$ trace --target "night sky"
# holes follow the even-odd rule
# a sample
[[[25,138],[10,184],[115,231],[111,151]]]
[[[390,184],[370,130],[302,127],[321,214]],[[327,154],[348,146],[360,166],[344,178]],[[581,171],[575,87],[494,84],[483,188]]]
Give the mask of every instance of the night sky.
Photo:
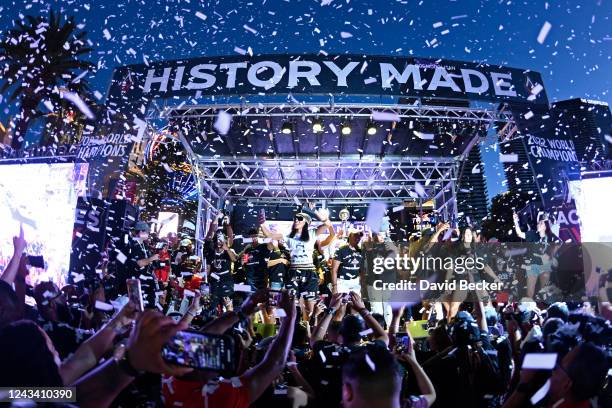
[[[37,15],[51,4],[76,18],[88,32],[95,51],[88,58],[99,66],[90,79],[93,88],[104,95],[114,66],[164,59],[173,59],[209,55],[234,55],[236,47],[246,50],[250,46],[254,54],[273,53],[318,53],[322,50],[330,54],[353,53],[361,54],[406,55],[485,62],[541,71],[550,101],[580,97],[610,102],[612,33],[612,2],[603,0],[587,1],[448,1],[409,0],[401,1],[309,0],[197,1],[193,0],[173,1],[130,0],[104,1],[18,1],[0,0],[0,33],[13,25],[13,20],[27,14]],[[487,148],[485,154],[490,197],[501,191],[501,171],[496,153]],[[542,45],[537,40],[540,30],[547,20],[552,26]],[[1,101],[0,121],[4,122],[13,109]]]

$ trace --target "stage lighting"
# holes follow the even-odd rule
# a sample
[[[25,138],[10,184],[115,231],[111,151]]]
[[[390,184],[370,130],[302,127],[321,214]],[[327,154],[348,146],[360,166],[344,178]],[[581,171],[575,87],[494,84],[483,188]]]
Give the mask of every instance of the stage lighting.
[[[341,130],[342,135],[347,135],[351,134],[352,129],[351,128],[350,124],[347,122],[343,124],[342,123]]]
[[[323,132],[323,124],[321,120],[319,119],[315,119],[313,122],[312,129],[314,133],[319,133]]]
[[[367,127],[367,133],[368,135],[372,135],[376,134],[377,130],[376,126],[375,126],[374,122],[368,122]]]
[[[293,126],[291,122],[285,121],[282,126],[281,131],[284,134],[291,134],[293,129]]]

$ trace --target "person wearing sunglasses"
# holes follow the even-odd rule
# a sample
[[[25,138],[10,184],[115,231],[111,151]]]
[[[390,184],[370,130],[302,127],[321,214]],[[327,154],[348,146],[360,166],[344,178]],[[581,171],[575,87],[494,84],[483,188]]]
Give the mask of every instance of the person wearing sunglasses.
[[[314,308],[315,299],[317,295],[319,282],[319,277],[316,271],[313,260],[313,253],[317,241],[317,237],[327,230],[331,238],[336,234],[329,218],[329,211],[325,209],[320,209],[314,212],[317,217],[323,224],[315,229],[310,227],[312,223],[312,219],[310,215],[304,212],[298,212],[294,217],[291,232],[286,236],[280,233],[272,232],[265,224],[265,218],[259,219],[262,231],[266,237],[275,240],[283,240],[290,253],[290,276],[295,276],[296,286],[294,289],[303,296],[305,305],[304,312],[305,319],[307,321]]]

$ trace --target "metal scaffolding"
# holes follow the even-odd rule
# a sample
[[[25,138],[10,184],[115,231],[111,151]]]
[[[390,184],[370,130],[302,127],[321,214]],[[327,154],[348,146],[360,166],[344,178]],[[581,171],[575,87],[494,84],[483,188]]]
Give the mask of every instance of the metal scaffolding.
[[[497,108],[475,108],[455,106],[424,106],[418,99],[415,104],[321,103],[247,103],[242,100],[234,104],[170,106],[177,101],[160,100],[153,104],[148,114],[149,121],[165,121],[175,124],[180,139],[187,149],[198,183],[200,201],[197,237],[202,240],[207,222],[225,202],[290,206],[310,200],[323,200],[331,204],[361,204],[373,201],[383,201],[391,205],[432,200],[435,208],[448,218],[456,215],[455,191],[460,166],[474,146],[478,144],[494,126],[515,126],[511,113]],[[220,135],[213,130],[213,123],[221,111],[232,116],[232,127],[226,135]],[[349,120],[353,128],[350,136],[341,134],[335,127]],[[414,137],[415,129],[435,134],[435,142]],[[374,112],[384,112],[391,122],[374,122]],[[324,123],[323,131],[316,133],[311,129],[315,119]],[[292,124],[291,134],[283,134],[281,127],[288,122]],[[378,127],[376,135],[367,132],[373,123]]]

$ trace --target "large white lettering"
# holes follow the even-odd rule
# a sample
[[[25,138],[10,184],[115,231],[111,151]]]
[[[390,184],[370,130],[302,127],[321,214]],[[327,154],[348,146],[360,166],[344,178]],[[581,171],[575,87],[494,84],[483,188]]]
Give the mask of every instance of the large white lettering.
[[[273,61],[262,61],[252,65],[249,69],[247,75],[248,80],[252,85],[269,89],[275,86],[282,78],[284,74],[285,70],[277,63]],[[262,80],[258,78],[258,74],[268,69],[272,69],[273,73],[272,77],[267,80]]]
[[[336,75],[337,79],[336,86],[341,86],[345,87],[349,85],[347,85],[347,77],[359,63],[355,61],[349,62],[344,68],[340,69],[334,62],[330,61],[323,61],[323,65],[324,64]]]
[[[478,71],[470,69],[463,69],[462,67],[461,72],[465,88],[465,92],[472,93],[480,94],[484,93],[488,90],[489,86],[488,81],[484,74]],[[477,77],[480,81],[480,86],[474,86],[471,79],[472,76]]]
[[[380,63],[382,86],[384,88],[392,88],[392,81],[397,80],[401,84],[405,84],[411,75],[413,79],[413,89],[422,90],[421,79],[419,68],[416,65],[408,64],[400,75],[399,71],[391,63]]]
[[[289,71],[288,88],[292,88],[298,85],[298,78],[304,78],[308,81],[311,86],[321,86],[316,76],[321,72],[321,68],[319,64],[315,62],[311,61],[304,61],[296,60],[294,61],[290,61],[289,66]],[[309,69],[305,71],[300,71],[301,67]]]
[[[457,92],[461,92],[461,90],[457,84],[456,84],[451,76],[444,67],[437,66],[431,81],[428,87],[428,90],[435,90],[439,87],[448,87]]]
[[[247,62],[241,62],[239,63],[228,63],[220,64],[219,69],[228,69],[228,75],[226,84],[226,88],[235,88],[236,78],[237,69],[242,68],[247,68]]]
[[[171,73],[171,69],[169,66],[168,68],[164,68],[162,76],[155,76],[155,69],[148,69],[147,76],[145,82],[144,89],[144,93],[147,93],[151,91],[151,85],[155,83],[160,83],[159,92],[163,92],[167,91],[167,87],[169,79]]]
[[[512,80],[511,73],[506,74],[502,73],[492,72],[490,74],[492,79],[494,90],[496,95],[507,96],[517,96],[516,91],[512,89],[512,83],[505,81],[503,79]]]
[[[194,82],[193,79],[187,84],[186,88],[191,90],[204,89],[212,87],[216,81],[216,77],[209,73],[203,72],[203,70],[207,70],[214,71],[218,65],[214,64],[198,64],[193,67],[190,71],[191,78],[203,79],[205,82]]]

